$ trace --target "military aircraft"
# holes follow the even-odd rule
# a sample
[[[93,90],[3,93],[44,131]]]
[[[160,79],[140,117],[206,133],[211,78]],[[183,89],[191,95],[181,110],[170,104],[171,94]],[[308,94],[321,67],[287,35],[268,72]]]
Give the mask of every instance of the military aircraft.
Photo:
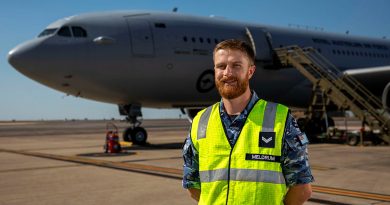
[[[49,87],[70,95],[118,105],[120,114],[127,116],[127,120],[133,125],[124,131],[124,139],[140,144],[146,143],[147,133],[140,125],[141,107],[166,108],[179,108],[191,117],[200,109],[220,100],[214,84],[213,65],[212,56],[215,45],[223,40],[233,38],[250,41],[256,50],[256,72],[250,86],[263,98],[296,107],[307,107],[312,93],[312,84],[294,68],[281,68],[273,49],[290,45],[297,45],[303,47],[313,47],[341,70],[354,76],[378,96],[387,96],[388,90],[384,92],[384,88],[390,82],[390,40],[379,39],[292,28],[282,28],[268,25],[240,22],[217,17],[202,17],[175,13],[133,10],[90,13],[67,17],[50,24],[35,38],[17,46],[8,53],[8,61],[17,70],[28,77]]]

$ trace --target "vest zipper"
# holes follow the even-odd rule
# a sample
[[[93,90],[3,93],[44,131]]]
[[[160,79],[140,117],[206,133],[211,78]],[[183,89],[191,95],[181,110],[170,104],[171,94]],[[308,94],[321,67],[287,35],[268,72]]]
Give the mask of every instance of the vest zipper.
[[[231,149],[229,157],[228,173],[228,177],[227,181],[228,185],[226,199],[226,205],[228,205],[228,200],[230,189],[230,178],[231,162],[231,158],[235,145],[237,142],[241,134],[241,132],[246,123],[247,120],[252,110],[257,104],[260,100],[259,98],[253,105],[248,112],[246,117],[240,130],[237,137],[236,142],[232,145],[229,140],[227,133],[228,133],[222,119],[220,112],[220,108],[221,104],[219,102],[218,113],[222,126],[224,130],[225,136],[228,142],[231,147]]]

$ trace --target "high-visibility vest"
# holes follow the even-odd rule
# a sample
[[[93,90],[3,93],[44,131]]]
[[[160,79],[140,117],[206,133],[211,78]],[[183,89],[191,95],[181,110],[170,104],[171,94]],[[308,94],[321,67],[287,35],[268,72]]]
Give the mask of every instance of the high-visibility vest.
[[[254,106],[248,115],[244,125],[234,146],[230,146],[220,115],[219,109],[220,103],[217,103],[199,112],[193,120],[191,131],[191,139],[195,148],[199,154],[199,172],[201,184],[201,194],[199,204],[205,205],[234,204],[240,205],[257,204],[272,205],[283,204],[283,200],[287,190],[280,162],[285,124],[288,113],[288,108],[283,105],[265,101],[260,99]]]

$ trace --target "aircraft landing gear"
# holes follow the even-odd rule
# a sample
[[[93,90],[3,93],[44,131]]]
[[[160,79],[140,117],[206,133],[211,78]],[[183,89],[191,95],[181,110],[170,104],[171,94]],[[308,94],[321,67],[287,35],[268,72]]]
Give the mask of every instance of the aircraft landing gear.
[[[123,135],[123,140],[126,141],[131,141],[135,144],[139,145],[143,145],[146,144],[147,137],[147,133],[145,129],[144,128],[140,126],[142,122],[142,118],[140,119],[137,117],[142,117],[141,106],[140,104],[131,104],[127,105],[119,105],[119,110],[121,115],[126,115],[126,121],[130,123],[131,127],[127,128],[124,132]]]

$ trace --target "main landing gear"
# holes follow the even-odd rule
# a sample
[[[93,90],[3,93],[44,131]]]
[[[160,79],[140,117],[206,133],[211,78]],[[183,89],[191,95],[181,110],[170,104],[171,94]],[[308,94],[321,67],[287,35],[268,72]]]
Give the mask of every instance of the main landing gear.
[[[139,145],[143,145],[146,144],[147,137],[147,133],[145,129],[144,128],[140,126],[142,122],[142,118],[141,105],[139,104],[131,104],[127,105],[119,105],[119,111],[121,115],[126,115],[126,121],[130,123],[132,127],[128,127],[123,133],[123,140],[126,141],[131,141],[135,144]]]

